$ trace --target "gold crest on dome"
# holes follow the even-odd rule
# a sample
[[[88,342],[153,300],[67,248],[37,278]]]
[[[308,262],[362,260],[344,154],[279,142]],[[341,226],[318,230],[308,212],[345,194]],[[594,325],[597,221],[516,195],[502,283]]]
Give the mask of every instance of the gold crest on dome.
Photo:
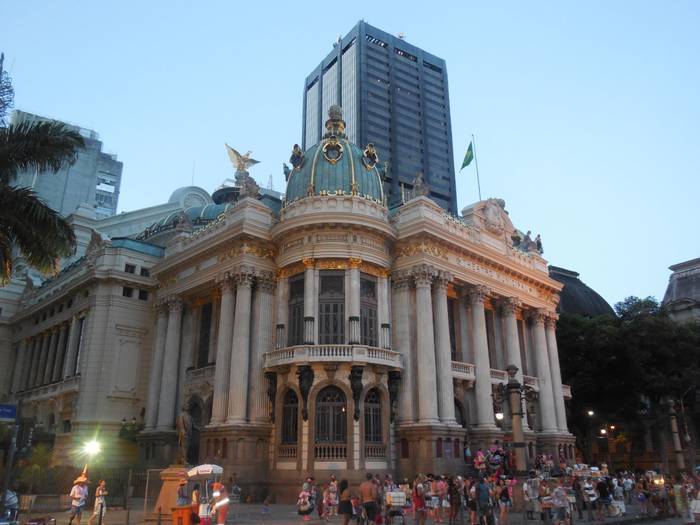
[[[325,159],[332,164],[336,164],[342,157],[344,149],[342,145],[338,141],[337,137],[333,135],[327,139],[324,143],[322,151]]]

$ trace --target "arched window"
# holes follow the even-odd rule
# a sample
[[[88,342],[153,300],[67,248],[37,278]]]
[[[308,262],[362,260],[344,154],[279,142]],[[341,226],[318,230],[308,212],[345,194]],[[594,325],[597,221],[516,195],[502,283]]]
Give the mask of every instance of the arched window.
[[[369,346],[378,346],[377,313],[377,285],[376,278],[363,274],[360,281],[360,312],[361,344]]]
[[[346,399],[344,393],[336,387],[330,386],[320,391],[317,397],[316,410],[316,443],[346,443],[347,435]]]
[[[283,399],[282,416],[282,434],[281,438],[283,444],[296,444],[298,439],[298,410],[299,404],[298,397],[295,391],[291,389],[288,389],[285,394]]]
[[[345,327],[344,308],[345,304],[344,283],[344,273],[335,271],[321,273],[320,278],[319,305],[319,344],[341,344],[345,343],[344,331]]]
[[[287,346],[303,345],[304,317],[304,273],[289,279],[288,317]]]
[[[382,438],[381,401],[378,389],[372,389],[366,393],[364,404],[364,434],[366,443],[382,443]]]
[[[442,438],[438,438],[436,444],[436,457],[438,458],[442,458],[443,456],[443,442]]]

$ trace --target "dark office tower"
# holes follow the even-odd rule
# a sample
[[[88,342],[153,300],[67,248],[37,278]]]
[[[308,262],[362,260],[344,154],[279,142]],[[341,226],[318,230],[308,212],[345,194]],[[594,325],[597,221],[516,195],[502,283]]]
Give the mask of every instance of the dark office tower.
[[[349,140],[362,147],[371,141],[377,147],[381,162],[390,162],[385,186],[390,206],[394,206],[401,201],[401,184],[409,191],[416,174],[422,171],[431,188],[430,197],[446,210],[456,213],[457,209],[447,74],[445,61],[410,44],[400,37],[395,37],[364,22],[360,21],[347,35],[336,43],[333,50],[306,79],[304,89],[302,142],[305,149],[317,143],[322,137],[328,108],[335,103],[342,106]]]

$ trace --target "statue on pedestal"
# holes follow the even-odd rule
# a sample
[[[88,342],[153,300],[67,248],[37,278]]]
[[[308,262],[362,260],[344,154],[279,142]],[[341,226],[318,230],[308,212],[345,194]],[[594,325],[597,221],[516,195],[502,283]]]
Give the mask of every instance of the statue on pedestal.
[[[176,463],[182,465],[187,464],[187,453],[189,444],[191,437],[194,424],[192,418],[187,410],[187,405],[185,404],[176,419],[175,423],[178,441],[178,452],[177,454]]]

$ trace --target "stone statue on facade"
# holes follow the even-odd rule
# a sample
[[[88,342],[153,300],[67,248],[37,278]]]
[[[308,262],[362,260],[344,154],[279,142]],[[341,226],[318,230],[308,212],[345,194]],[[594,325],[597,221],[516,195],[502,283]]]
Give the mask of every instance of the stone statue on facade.
[[[413,194],[414,198],[420,196],[428,196],[430,192],[430,187],[428,183],[424,180],[424,176],[423,172],[418,172],[415,177],[413,181]]]
[[[302,168],[304,157],[304,153],[298,144],[294,144],[292,152],[289,161],[293,168],[293,169],[298,170]]]
[[[227,144],[225,144],[230,159],[236,169],[236,172],[243,172],[247,173],[248,168],[260,162],[250,157],[251,151],[247,151],[245,154],[241,154],[236,150]]]
[[[187,405],[183,405],[180,413],[176,418],[175,424],[178,441],[178,450],[176,463],[181,464],[187,464],[187,453],[194,425],[192,418],[187,410],[188,409]]]
[[[364,166],[369,170],[373,169],[379,161],[377,152],[374,144],[370,142],[367,145],[363,153],[362,161]]]
[[[388,371],[388,387],[390,402],[390,418],[391,422],[394,422],[396,413],[396,402],[398,398],[399,390],[402,378],[401,371]]]
[[[297,372],[298,381],[300,392],[302,396],[303,405],[302,406],[302,416],[304,421],[308,421],[308,396],[314,380],[314,372],[310,365],[303,365],[298,367]]]
[[[538,253],[542,254],[543,252],[542,243],[540,234],[538,234],[535,239],[535,243]]]
[[[354,411],[353,416],[355,421],[359,421],[360,415],[360,399],[363,387],[362,383],[363,367],[361,366],[352,366],[350,375],[348,377],[352,392],[354,404]]]

